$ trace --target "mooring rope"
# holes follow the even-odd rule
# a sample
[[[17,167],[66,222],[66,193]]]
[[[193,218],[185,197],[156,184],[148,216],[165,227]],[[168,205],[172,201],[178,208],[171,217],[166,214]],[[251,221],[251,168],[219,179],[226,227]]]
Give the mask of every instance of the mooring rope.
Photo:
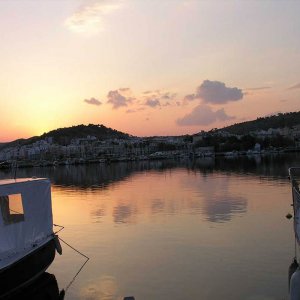
[[[61,241],[73,250],[82,256],[85,257],[86,260],[85,261],[78,271],[64,290],[66,292],[75,280],[76,278],[79,274],[83,268],[90,258],[72,246],[65,241],[61,238],[58,236],[57,236],[60,241]],[[59,227],[61,228],[56,232],[54,233],[55,235],[61,231],[65,228],[64,226],[56,224],[52,224],[54,225],[52,226]]]
[[[65,241],[59,237],[58,236],[59,240],[60,240],[69,247],[76,252],[87,259],[85,261],[83,264],[75,275],[67,286],[66,285],[65,291],[67,291],[73,283],[74,282],[76,278],[79,274],[90,258],[78,250],[73,247]]]
[[[55,224],[52,225],[56,227],[60,227],[61,228],[57,231],[53,233],[56,234],[63,230],[65,227],[61,225]]]

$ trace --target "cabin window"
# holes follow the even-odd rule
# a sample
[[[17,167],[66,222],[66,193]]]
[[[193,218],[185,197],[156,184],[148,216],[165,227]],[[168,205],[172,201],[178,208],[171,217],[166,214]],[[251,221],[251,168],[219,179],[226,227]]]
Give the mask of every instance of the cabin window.
[[[22,199],[22,195],[20,194],[12,194],[10,195],[0,196],[0,204],[2,216],[5,225],[7,225],[24,221],[24,213]]]

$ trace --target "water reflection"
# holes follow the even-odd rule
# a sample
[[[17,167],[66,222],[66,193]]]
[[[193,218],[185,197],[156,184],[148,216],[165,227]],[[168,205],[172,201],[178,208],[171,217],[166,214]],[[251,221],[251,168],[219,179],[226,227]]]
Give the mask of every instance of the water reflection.
[[[14,295],[11,295],[3,299],[16,300],[25,300],[23,299],[38,300],[44,299],[51,300],[63,300],[65,295],[64,291],[59,291],[57,281],[54,275],[46,272],[41,275],[28,286],[15,292]]]
[[[55,223],[65,225],[65,231],[61,232],[63,239],[90,257],[90,261],[68,291],[67,299],[119,299],[121,295],[135,295],[137,299],[149,300],[156,299],[233,299],[284,299],[286,288],[286,270],[292,247],[292,230],[284,216],[290,208],[290,189],[287,177],[287,168],[292,165],[299,165],[299,154],[289,156],[259,157],[245,157],[234,159],[223,158],[179,161],[152,161],[80,166],[69,166],[52,168],[18,169],[18,177],[49,177],[53,183],[53,210]],[[55,272],[61,286],[66,286],[80,260],[75,254],[64,248],[64,255],[57,258],[50,270]],[[0,177],[10,177],[9,173],[0,172]]]
[[[151,210],[152,214],[156,214],[164,212],[165,208],[165,203],[160,199],[153,199],[151,205]]]
[[[195,160],[177,161],[151,161],[119,163],[108,165],[102,164],[71,166],[60,166],[56,167],[23,169],[18,170],[18,177],[29,177],[33,176],[50,178],[54,186],[76,190],[86,191],[85,193],[96,195],[100,191],[110,190],[113,185],[132,180],[135,176],[142,176],[150,171],[156,171],[155,183],[151,184],[153,190],[157,189],[164,190],[164,195],[174,195],[163,197],[158,193],[148,197],[144,194],[145,182],[136,181],[134,189],[139,190],[139,195],[134,192],[134,202],[125,195],[121,197],[114,197],[113,206],[103,201],[96,201],[90,213],[95,222],[99,222],[104,216],[111,215],[116,224],[136,223],[138,214],[148,213],[152,215],[161,214],[175,214],[188,210],[192,213],[205,214],[209,222],[225,222],[231,220],[232,216],[236,214],[245,213],[247,208],[247,199],[235,192],[240,189],[236,185],[233,193],[230,189],[230,177],[217,179],[220,174],[236,174],[257,176],[261,178],[273,178],[286,179],[287,170],[289,166],[299,164],[299,154],[292,155],[262,156],[246,156],[233,159],[219,158],[207,158]],[[189,190],[184,193],[177,191],[179,186],[172,182],[172,178],[164,178],[174,170],[182,169],[193,173],[192,180],[190,175],[182,177],[184,182],[180,185],[183,190],[188,186],[197,191],[202,198],[189,197]],[[1,171],[0,178],[9,177],[9,173]],[[149,185],[149,177],[146,184]],[[212,174],[217,175],[212,178]],[[159,174],[163,174],[160,178]]]
[[[211,173],[209,177],[208,174],[202,174],[194,170],[194,172],[181,177],[181,189],[188,188],[187,192],[192,191],[197,191],[197,197],[190,197],[190,201],[187,203],[192,213],[196,213],[205,215],[207,221],[214,222],[221,222],[230,221],[233,215],[245,213],[247,209],[247,198],[244,196],[242,191],[244,183],[237,181],[237,179],[233,177],[225,175],[219,172]]]
[[[114,207],[113,212],[114,222],[117,223],[126,223],[130,222],[131,217],[134,213],[134,211],[131,206],[132,205],[126,204],[128,205],[123,204],[117,205],[119,206]]]
[[[108,165],[100,164],[71,166],[62,166],[38,168],[28,168],[18,169],[17,177],[45,177],[50,178],[55,185],[66,186],[74,186],[82,188],[106,188],[113,183],[124,180],[136,173],[141,173],[151,170],[162,172],[169,169],[180,168],[196,171],[206,175],[218,171],[229,173],[246,174],[274,178],[287,178],[287,169],[291,166],[300,166],[300,153],[294,153],[292,154],[282,154],[263,156],[245,156],[233,158],[204,158],[193,160],[176,160],[148,161],[116,163]],[[0,178],[11,178],[13,174],[7,170],[0,170]]]
[[[235,214],[245,213],[247,206],[247,199],[244,197],[236,195],[236,190],[239,190],[239,187],[235,187],[235,194],[231,190],[231,178],[229,177],[222,178],[216,177],[218,178],[213,177],[213,179],[205,180],[201,187],[203,192],[204,204],[204,212],[207,216],[209,221],[214,222],[223,222],[231,220],[232,216]]]
[[[183,169],[172,169],[165,172],[149,171],[146,173],[133,174],[129,179],[116,183],[109,189],[104,189],[100,187],[90,189],[86,188],[82,189],[59,186],[54,187],[54,192],[53,197],[62,199],[59,211],[74,218],[82,218],[84,210],[87,210],[86,220],[98,223],[108,219],[118,225],[127,224],[135,224],[140,222],[146,217],[159,218],[163,216],[179,215],[184,214],[197,214],[205,217],[208,222],[223,222],[230,221],[234,215],[238,215],[246,212],[247,206],[247,198],[237,193],[244,186],[237,187],[235,178],[216,173],[208,177],[198,172],[189,173]]]
[[[288,168],[292,166],[300,166],[300,153],[292,153],[290,154],[279,154],[260,156],[255,155],[251,156],[247,156],[239,157],[235,159],[218,159],[218,160],[214,167],[214,170],[224,171],[228,173],[235,173],[244,175],[247,174],[255,176],[260,176],[266,177],[272,179],[287,179],[288,173]]]
[[[244,197],[238,197],[223,195],[225,196],[218,196],[210,199],[206,198],[205,205],[205,212],[208,217],[208,220],[212,222],[221,222],[230,221],[234,214],[246,213],[247,201]]]
[[[88,283],[81,289],[80,294],[82,299],[97,300],[123,300],[124,298],[119,295],[118,286],[116,279],[112,276],[109,276],[105,275]]]

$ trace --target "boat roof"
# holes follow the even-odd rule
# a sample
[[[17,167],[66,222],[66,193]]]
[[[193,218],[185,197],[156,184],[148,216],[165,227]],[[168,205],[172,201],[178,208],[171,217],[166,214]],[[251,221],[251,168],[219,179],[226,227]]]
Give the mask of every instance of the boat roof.
[[[4,179],[0,180],[0,186],[9,185],[18,183],[22,183],[38,181],[48,181],[48,179],[46,178],[39,178],[34,177],[30,178],[25,178],[9,179]]]

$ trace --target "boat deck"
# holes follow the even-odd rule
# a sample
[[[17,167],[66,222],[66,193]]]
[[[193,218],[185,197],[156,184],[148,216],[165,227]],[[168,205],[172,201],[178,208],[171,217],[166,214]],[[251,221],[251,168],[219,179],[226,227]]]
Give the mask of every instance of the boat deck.
[[[49,179],[43,178],[38,178],[32,177],[34,178],[25,178],[9,179],[4,179],[0,180],[0,186],[3,185],[8,185],[20,183],[23,183],[37,181],[46,181]]]

